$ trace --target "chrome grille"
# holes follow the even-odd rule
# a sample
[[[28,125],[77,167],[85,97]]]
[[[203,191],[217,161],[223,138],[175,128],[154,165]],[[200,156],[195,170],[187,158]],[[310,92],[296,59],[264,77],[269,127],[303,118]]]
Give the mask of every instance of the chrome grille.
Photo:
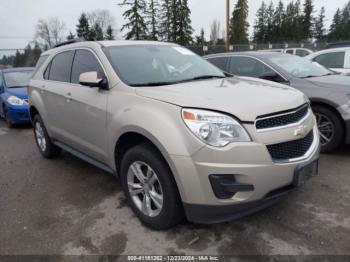
[[[259,130],[273,128],[285,126],[292,124],[297,123],[301,120],[308,114],[309,106],[310,105],[306,104],[292,111],[287,112],[273,115],[271,116],[259,117],[256,121],[256,129]]]

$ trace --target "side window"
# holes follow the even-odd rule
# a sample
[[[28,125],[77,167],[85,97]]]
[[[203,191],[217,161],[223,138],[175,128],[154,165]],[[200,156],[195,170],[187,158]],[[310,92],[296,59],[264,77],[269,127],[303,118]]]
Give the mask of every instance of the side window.
[[[51,66],[51,63],[49,63],[49,64],[44,72],[44,79],[47,80],[49,79],[50,70]]]
[[[313,61],[314,61],[328,68],[344,68],[345,56],[345,52],[333,52],[331,53],[323,54],[316,57]]]
[[[70,82],[70,78],[72,62],[74,53],[74,51],[68,51],[59,54],[54,57],[51,63],[49,73],[49,80],[64,82]]]
[[[310,54],[309,53],[307,50],[300,49],[297,49],[296,51],[296,55],[300,57],[304,57]]]
[[[98,75],[98,78],[102,78],[105,76],[102,68],[99,62],[95,56],[91,51],[85,50],[77,50],[75,55],[74,58],[72,70],[71,82],[77,84],[79,83],[79,79],[80,75],[81,74],[86,72],[97,71]]]
[[[265,65],[261,62],[253,58],[249,57],[245,57],[233,56],[230,60],[230,68],[229,73],[236,75],[252,77],[258,77],[266,73],[274,72],[272,69]]]
[[[292,54],[293,55],[294,54],[294,50],[293,49],[290,49],[286,50],[287,55],[288,54]]]
[[[216,57],[212,58],[209,58],[208,61],[223,71],[227,71],[227,62],[228,58],[226,57]]]

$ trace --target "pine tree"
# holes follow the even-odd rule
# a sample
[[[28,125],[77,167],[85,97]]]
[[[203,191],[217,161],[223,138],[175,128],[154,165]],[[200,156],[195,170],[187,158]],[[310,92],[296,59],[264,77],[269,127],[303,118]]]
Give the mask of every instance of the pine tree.
[[[341,12],[340,8],[338,8],[333,18],[333,19],[332,23],[330,27],[330,31],[328,36],[328,40],[331,41],[340,40],[341,38],[341,21],[342,19]]]
[[[149,30],[150,33],[149,38],[151,40],[158,40],[159,36],[158,16],[159,12],[159,5],[158,0],[150,0],[148,10],[148,19],[147,23]]]
[[[104,40],[103,30],[102,29],[98,23],[95,23],[92,29],[91,28],[91,32],[90,39],[94,41],[99,41]]]
[[[107,40],[114,40],[114,38],[113,29],[111,25],[110,24],[107,28],[105,37],[103,37]]]
[[[284,11],[284,5],[282,1],[280,0],[276,8],[273,18],[273,37],[274,35],[273,41],[276,42],[280,42],[284,40],[284,33],[285,33],[283,29],[283,22],[285,14]]]
[[[266,31],[267,31],[266,26],[266,16],[265,18],[266,10],[266,5],[264,1],[262,1],[262,3],[260,7],[257,12],[256,17],[254,28],[253,38],[256,43],[262,43],[265,41]]]
[[[187,45],[191,43],[193,41],[192,36],[194,30],[193,29],[191,25],[191,20],[190,15],[191,17],[191,12],[188,5],[188,0],[181,0],[179,1],[180,5],[179,13],[180,15],[178,23],[179,27],[178,28],[179,32],[178,33],[178,39],[176,42],[182,45]]]
[[[172,10],[171,0],[162,0],[162,2],[160,10],[160,22],[159,35],[161,40],[166,41],[171,41],[170,39],[170,35],[172,16],[171,12]]]
[[[75,36],[72,32],[69,32],[69,34],[66,38],[68,39],[66,40],[72,40],[76,37]]]
[[[248,0],[238,0],[233,12],[231,20],[231,43],[238,44],[243,44],[248,43],[248,33],[249,23],[247,22],[248,12]]]
[[[274,9],[273,2],[271,1],[269,6],[266,11],[266,35],[264,40],[266,40],[263,42],[271,42],[274,40],[273,29],[274,31],[273,23],[274,13]]]
[[[145,0],[125,0],[120,4],[118,5],[123,6],[129,7],[123,14],[123,16],[128,22],[122,26],[121,31],[123,31],[126,29],[130,30],[128,31],[125,37],[128,41],[130,39],[137,40],[141,40],[146,39],[147,35],[148,32],[146,23],[144,19],[144,16],[146,12],[146,4]]]
[[[315,20],[314,29],[313,28],[314,33],[313,34],[315,38],[319,41],[323,41],[325,37],[325,33],[326,31],[324,23],[325,19],[325,9],[326,8],[322,7],[318,16]]]
[[[91,36],[89,23],[87,17],[85,13],[82,13],[79,19],[76,31],[78,37],[83,39],[86,40],[90,40],[90,34]]]
[[[344,8],[342,11],[341,16],[341,23],[342,27],[341,29],[342,35],[342,39],[340,40],[350,39],[350,0],[349,2]]]
[[[313,16],[312,15],[314,10],[313,1],[314,0],[305,0],[304,5],[303,13],[301,21],[301,26],[302,32],[301,36],[303,40],[306,40],[311,38],[312,36]]]

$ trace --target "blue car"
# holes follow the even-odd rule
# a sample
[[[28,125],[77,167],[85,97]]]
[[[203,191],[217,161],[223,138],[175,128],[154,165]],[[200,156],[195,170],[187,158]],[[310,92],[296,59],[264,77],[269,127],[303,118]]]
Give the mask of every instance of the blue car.
[[[30,122],[28,99],[27,86],[35,68],[12,68],[10,69],[0,70],[0,117],[2,117],[10,128],[14,126],[14,125],[28,123]]]

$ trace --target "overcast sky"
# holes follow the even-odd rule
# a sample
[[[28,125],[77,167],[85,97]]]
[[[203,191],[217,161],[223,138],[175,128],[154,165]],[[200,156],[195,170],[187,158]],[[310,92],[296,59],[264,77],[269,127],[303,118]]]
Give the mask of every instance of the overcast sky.
[[[88,12],[97,9],[108,9],[115,18],[115,25],[112,25],[116,30],[120,38],[125,34],[118,31],[123,23],[122,13],[123,11],[117,4],[122,0],[6,0],[1,0],[0,9],[0,48],[24,48],[27,43],[34,38],[35,30],[35,26],[39,18],[47,19],[51,17],[56,17],[65,22],[67,29],[67,35],[70,30],[74,32],[78,17],[83,12]],[[192,24],[198,35],[203,26],[208,37],[210,30],[210,25],[214,19],[220,19],[223,30],[225,23],[225,0],[189,0],[190,7],[192,12]],[[327,27],[330,23],[335,12],[338,7],[342,8],[348,0],[314,0],[315,6],[318,12],[322,5],[326,7]],[[261,4],[262,0],[249,0],[249,23],[253,26],[256,12]],[[287,4],[291,0],[282,0]],[[236,3],[237,0],[231,0],[231,3]],[[279,0],[271,0],[276,4]]]

